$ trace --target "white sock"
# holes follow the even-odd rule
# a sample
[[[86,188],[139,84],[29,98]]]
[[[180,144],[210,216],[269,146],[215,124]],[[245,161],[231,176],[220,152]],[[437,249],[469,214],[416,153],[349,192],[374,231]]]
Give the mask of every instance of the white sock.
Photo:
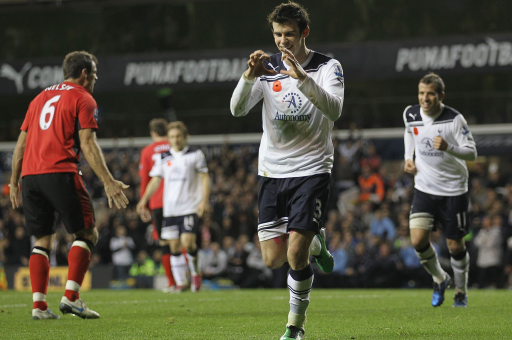
[[[177,286],[184,286],[188,284],[187,269],[187,265],[186,260],[184,255],[180,253],[181,254],[177,256],[173,255],[171,257],[171,270]]]
[[[312,240],[309,251],[310,251],[310,255],[314,256],[318,256],[320,254],[322,246],[320,240],[319,240],[317,235],[316,234]]]
[[[439,284],[443,282],[447,277],[448,275],[441,267],[435,250],[430,243],[428,248],[425,252],[420,253],[416,251],[422,265],[433,278],[434,282]]]
[[[455,260],[452,256],[450,259],[451,265],[454,272],[454,279],[455,287],[456,291],[460,291],[467,295],[467,290],[468,276],[470,261],[469,254],[466,250],[466,254],[464,258],[460,260]]]
[[[197,250],[195,255],[191,255],[190,253],[187,253],[187,256],[189,268],[192,276],[197,276],[198,274],[198,263]]]
[[[290,294],[290,311],[288,319],[288,324],[301,328],[303,328],[306,316],[306,311],[309,304],[309,298],[313,280],[313,271],[310,264],[305,268],[298,271],[290,270],[287,281]]]

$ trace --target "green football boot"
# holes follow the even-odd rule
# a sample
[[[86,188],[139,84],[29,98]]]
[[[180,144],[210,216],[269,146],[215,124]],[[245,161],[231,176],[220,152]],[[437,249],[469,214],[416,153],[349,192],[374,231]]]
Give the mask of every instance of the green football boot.
[[[334,266],[334,261],[333,257],[327,248],[325,240],[325,230],[323,227],[320,231],[320,233],[315,235],[321,243],[321,250],[319,255],[313,257],[320,268],[323,272],[328,273],[332,273]]]
[[[286,327],[286,331],[284,335],[279,339],[281,340],[285,340],[294,339],[298,340],[305,339],[304,334],[305,333],[303,329],[291,325]]]

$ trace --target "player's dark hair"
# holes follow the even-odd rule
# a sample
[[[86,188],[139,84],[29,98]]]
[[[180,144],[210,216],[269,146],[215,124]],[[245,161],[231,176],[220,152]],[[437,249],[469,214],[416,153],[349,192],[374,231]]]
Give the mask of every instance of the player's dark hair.
[[[150,132],[155,132],[158,136],[163,137],[165,137],[167,133],[167,124],[168,124],[166,120],[162,118],[154,118],[156,119],[152,119],[149,123],[149,128]]]
[[[75,51],[67,54],[63,62],[63,69],[64,79],[68,79],[71,78],[75,79],[79,78],[83,69],[86,69],[89,74],[92,70],[92,62],[98,64],[97,58],[93,55],[85,51]]]
[[[445,88],[444,82],[443,81],[440,76],[432,72],[428,74],[421,78],[420,83],[427,84],[425,85],[433,84],[435,85],[435,89],[436,93],[440,95],[444,92]]]
[[[179,121],[175,121],[170,123],[167,125],[167,132],[168,132],[172,129],[177,129],[181,131],[184,135],[186,138],[188,135],[188,130],[186,126],[183,122]]]
[[[309,16],[306,10],[300,5],[294,2],[290,1],[287,3],[283,3],[279,5],[268,15],[267,19],[270,26],[273,31],[273,22],[284,24],[292,22],[296,22],[298,26],[301,36],[304,31],[310,24]]]

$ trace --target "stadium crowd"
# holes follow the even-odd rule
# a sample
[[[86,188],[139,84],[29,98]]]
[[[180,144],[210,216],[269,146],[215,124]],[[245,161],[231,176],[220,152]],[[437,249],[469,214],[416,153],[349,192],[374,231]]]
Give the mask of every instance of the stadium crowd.
[[[334,140],[335,156],[328,213],[324,220],[329,248],[335,259],[335,270],[328,276],[317,269],[314,284],[318,287],[370,287],[374,288],[415,287],[431,287],[431,278],[422,267],[410,242],[408,217],[413,189],[413,177],[402,172],[403,164],[399,161],[383,161],[372,142],[355,137],[344,140]],[[285,287],[287,268],[272,270],[265,268],[257,236],[257,206],[258,186],[257,165],[258,147],[254,145],[224,145],[204,147],[212,185],[209,211],[202,220],[198,240],[200,249],[199,260],[204,279],[228,278],[238,287]],[[125,192],[130,202],[126,211],[108,209],[102,184],[86,163],[82,165],[83,178],[94,203],[96,223],[101,238],[93,251],[91,266],[111,265],[113,269],[113,278],[122,280],[132,276],[151,276],[163,272],[160,262],[162,253],[153,235],[153,226],[141,221],[135,209],[140,196],[138,170],[140,149],[104,150],[107,164],[114,177],[131,186]],[[471,233],[466,237],[467,247],[471,257],[470,286],[482,288],[497,288],[512,287],[512,173],[504,173],[505,167],[496,162],[477,161],[470,164],[470,195],[473,207]],[[25,230],[22,210],[13,210],[10,205],[8,184],[4,184],[0,204],[0,262],[7,266],[27,266],[31,250],[31,241]],[[56,245],[51,257],[51,266],[66,266],[68,253],[74,238],[59,227],[56,236]],[[434,233],[433,242],[445,270],[451,270],[448,250],[439,230]]]

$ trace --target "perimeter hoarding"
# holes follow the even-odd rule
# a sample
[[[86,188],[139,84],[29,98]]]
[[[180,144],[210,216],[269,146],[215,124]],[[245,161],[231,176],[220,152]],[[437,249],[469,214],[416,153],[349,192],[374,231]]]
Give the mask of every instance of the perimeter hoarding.
[[[420,77],[428,71],[434,71],[444,75],[508,72],[512,71],[512,33],[508,34],[445,38],[441,39],[343,44],[317,45],[309,46],[339,60],[343,66],[346,80],[377,79],[407,77]],[[247,66],[246,62],[252,49],[238,49],[219,51],[189,52],[112,56],[99,56],[98,74],[99,80],[95,88],[95,92],[149,90],[165,86],[176,88],[203,88],[221,86],[234,86]],[[0,62],[0,95],[34,94],[49,86],[63,81],[61,59],[10,61]],[[275,53],[276,47],[264,49],[269,53]]]

